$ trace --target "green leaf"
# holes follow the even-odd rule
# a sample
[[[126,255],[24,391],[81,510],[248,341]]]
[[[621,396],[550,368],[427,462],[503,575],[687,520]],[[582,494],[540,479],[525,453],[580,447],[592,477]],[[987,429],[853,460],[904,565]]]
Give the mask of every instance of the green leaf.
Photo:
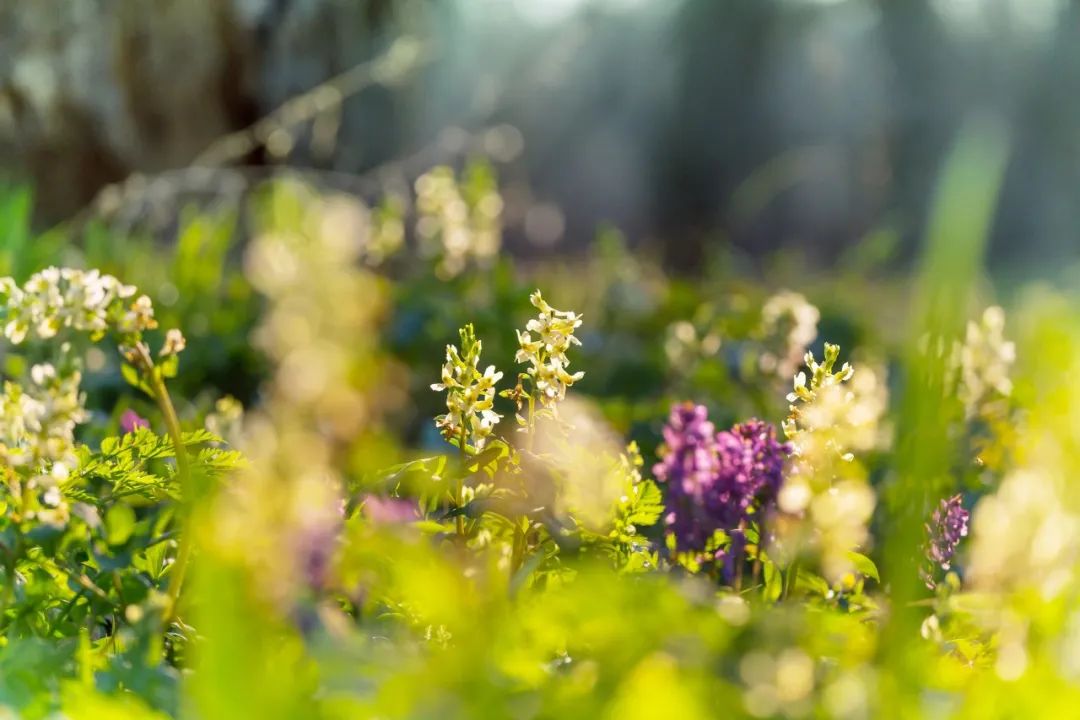
[[[169,547],[169,543],[162,541],[154,544],[149,547],[142,553],[142,557],[136,556],[136,566],[148,574],[153,580],[158,581],[164,576],[168,567],[167,559]]]
[[[482,451],[473,457],[466,463],[466,467],[469,472],[476,472],[483,469],[492,475],[497,468],[498,460],[509,455],[509,448],[505,443],[498,441],[493,441]]]
[[[762,557],[762,564],[764,583],[763,598],[770,602],[776,602],[781,596],[783,588],[783,577],[777,565],[766,557]]]
[[[111,545],[116,546],[124,544],[131,536],[135,530],[136,520],[135,512],[129,505],[121,503],[112,506],[107,512],[105,517],[106,535],[107,542]]]
[[[119,437],[107,437],[102,440],[100,448],[102,454],[108,456],[114,455],[122,445],[122,439]]]
[[[221,443],[224,441],[219,436],[203,428],[199,428],[194,430],[183,432],[181,436],[182,441],[185,446],[207,443]]]
[[[799,568],[795,583],[796,588],[824,597],[829,593],[830,589],[829,583],[822,577],[805,569]]]
[[[178,373],[179,363],[179,356],[176,354],[172,354],[162,359],[160,363],[157,366],[162,377],[167,379],[176,377]]]
[[[441,455],[423,458],[392,466],[377,473],[370,484],[375,487],[387,490],[392,490],[408,477],[414,475],[419,475],[429,480],[442,476],[447,463],[447,456]]]
[[[637,485],[638,491],[627,517],[627,521],[635,526],[646,527],[654,525],[663,513],[664,507],[660,488],[651,480],[645,480]]]
[[[121,364],[121,374],[124,380],[133,387],[137,388],[152,397],[154,393],[148,384],[144,380],[136,368],[128,363]]]
[[[874,562],[868,557],[856,552],[847,552],[848,560],[850,560],[858,573],[871,578],[880,583],[880,579],[878,570]]]
[[[455,532],[455,525],[448,523],[441,523],[431,520],[423,520],[410,523],[410,526],[425,533],[436,534],[447,534]]]

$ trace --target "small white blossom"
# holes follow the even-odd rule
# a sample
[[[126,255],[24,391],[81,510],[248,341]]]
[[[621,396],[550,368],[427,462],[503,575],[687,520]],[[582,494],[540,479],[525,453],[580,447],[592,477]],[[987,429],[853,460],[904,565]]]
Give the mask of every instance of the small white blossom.
[[[438,257],[437,270],[442,277],[453,277],[461,273],[472,259],[481,264],[489,263],[498,253],[501,245],[501,232],[500,219],[504,202],[497,191],[490,169],[482,165],[474,165],[467,169],[466,176],[459,185],[451,168],[444,166],[437,167],[418,178],[415,184],[418,218],[416,228],[421,241],[421,250],[428,255]]]
[[[477,367],[481,352],[481,341],[476,338],[471,324],[460,330],[462,348],[460,352],[454,345],[447,345],[446,361],[443,366],[441,382],[431,385],[432,390],[447,393],[447,413],[436,418],[436,425],[446,439],[460,442],[464,436],[466,444],[481,450],[501,418],[493,409],[496,384],[504,374],[489,365],[482,374]]]
[[[186,348],[186,340],[180,330],[175,328],[167,331],[164,343],[160,351],[161,357],[166,357],[179,354]]]
[[[117,328],[121,333],[138,333],[157,326],[154,316],[154,310],[150,298],[145,295],[140,295],[127,311],[120,317]]]
[[[20,287],[12,278],[0,278],[0,307],[3,314],[3,333],[12,343],[19,344],[28,338],[49,339],[65,328],[90,334],[93,339],[98,339],[114,326],[122,333],[135,333],[155,327],[152,304],[144,295],[127,308],[125,302],[135,294],[135,288],[122,283],[113,276],[103,275],[98,271],[50,267],[33,275]]]
[[[581,316],[571,311],[554,310],[542,297],[538,289],[530,297],[530,301],[541,313],[527,323],[525,332],[517,331],[519,348],[514,359],[519,363],[528,363],[527,373],[534,381],[540,403],[546,407],[551,407],[565,398],[566,390],[583,377],[583,372],[570,373],[567,369],[570,363],[566,353],[572,345],[581,345],[580,340],[574,336],[574,332],[582,323]]]
[[[81,362],[72,353],[70,343],[60,342],[53,363],[32,364],[24,380],[4,382],[0,403],[0,462],[21,475],[22,492],[38,496],[38,509],[28,511],[43,522],[61,525],[68,519],[68,508],[59,486],[77,464],[75,428],[88,419],[81,383]],[[16,345],[29,340],[51,340],[70,332],[86,334],[95,342],[111,331],[117,333],[122,344],[138,343],[142,332],[156,327],[151,300],[143,295],[132,302],[136,289],[96,270],[51,267],[34,274],[21,286],[10,277],[0,278],[0,325],[7,340]]]
[[[762,307],[760,332],[765,348],[759,358],[759,365],[762,371],[784,378],[790,377],[798,369],[801,359],[807,348],[817,335],[820,311],[801,294],[788,291],[782,291],[770,297]]]
[[[1009,397],[1012,392],[1011,370],[1016,358],[1015,345],[1004,338],[1005,313],[1001,307],[991,306],[985,310],[979,322],[969,322],[966,331],[965,341],[954,348],[953,364],[957,382],[957,393],[964,405],[966,417],[975,417],[986,402],[995,397]]]
[[[842,420],[846,407],[853,398],[852,394],[843,384],[852,378],[855,370],[846,362],[839,371],[833,372],[833,367],[839,353],[839,347],[826,342],[824,348],[825,356],[821,363],[817,362],[812,352],[806,352],[805,363],[811,374],[809,380],[805,372],[801,371],[794,376],[793,389],[786,397],[789,404],[789,416],[782,424],[785,434],[792,442],[794,455],[803,454],[800,447],[805,444],[804,434],[835,427],[837,421]]]
[[[62,371],[52,364],[45,363],[34,365],[30,372],[30,381],[26,386],[10,381],[4,384],[4,391],[0,399],[0,462],[28,475],[30,488],[52,488],[68,476],[68,469],[77,463],[75,452],[75,428],[89,418],[84,405],[85,397],[80,388],[81,375],[75,363],[69,360]]]
[[[819,553],[823,572],[832,582],[851,571],[850,552],[863,546],[869,538],[868,526],[875,504],[875,495],[852,451],[869,449],[876,444],[878,422],[885,400],[880,395],[875,376],[870,383],[854,383],[855,371],[847,362],[834,372],[839,353],[839,346],[825,343],[824,359],[819,363],[810,351],[804,358],[810,375],[801,371],[794,377],[793,391],[787,395],[790,413],[782,428],[792,444],[792,466],[778,495],[778,505],[783,512],[802,519],[790,527],[795,536],[786,538],[785,544],[791,547],[812,547]],[[856,391],[869,393],[866,398],[859,398]]]

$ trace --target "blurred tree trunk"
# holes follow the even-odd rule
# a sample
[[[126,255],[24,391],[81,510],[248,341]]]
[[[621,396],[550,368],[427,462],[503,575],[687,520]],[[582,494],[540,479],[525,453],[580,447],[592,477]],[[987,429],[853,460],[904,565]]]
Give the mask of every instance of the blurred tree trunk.
[[[344,3],[321,0],[115,0],[0,0],[0,170],[21,175],[39,188],[38,220],[57,221],[80,209],[100,187],[137,171],[150,173],[187,164],[218,137],[248,125],[294,95],[369,57],[376,50],[375,39],[393,4],[387,0],[360,0]],[[243,162],[260,162],[257,153]]]

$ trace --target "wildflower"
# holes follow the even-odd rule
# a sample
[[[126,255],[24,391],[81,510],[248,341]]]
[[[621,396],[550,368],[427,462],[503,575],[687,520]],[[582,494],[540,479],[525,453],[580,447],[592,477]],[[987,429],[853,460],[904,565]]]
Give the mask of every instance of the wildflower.
[[[401,199],[389,195],[380,206],[372,210],[369,223],[368,240],[364,248],[365,261],[372,265],[379,265],[397,252],[403,245],[405,241],[405,228],[402,218],[404,208]]]
[[[555,494],[550,501],[543,501],[561,515],[573,516],[578,525],[592,532],[604,532],[611,523],[611,508],[627,490],[627,483],[634,481],[626,474],[628,469],[621,458],[622,438],[610,426],[595,405],[572,396],[560,405],[558,417],[544,416],[535,424],[533,433],[526,437],[529,451],[546,458],[558,479],[553,483],[542,481],[531,487],[535,500],[548,491],[543,487],[549,485]]]
[[[0,399],[0,458],[15,467],[26,466],[36,470],[44,464],[59,462],[74,463],[75,427],[89,417],[84,405],[85,397],[80,389],[81,374],[77,368],[60,368],[48,363],[33,365],[30,374],[30,382],[24,386],[14,382],[5,382],[3,395]]]
[[[415,504],[407,500],[398,498],[386,498],[375,495],[369,495],[363,502],[363,512],[366,518],[376,525],[398,525],[417,520],[417,512]]]
[[[717,448],[720,458],[718,481],[710,499],[725,528],[736,528],[747,519],[748,510],[756,503],[767,505],[775,500],[783,480],[783,469],[791,446],[777,441],[775,427],[755,418],[717,434]]]
[[[136,293],[135,287],[121,284],[114,276],[103,275],[98,271],[50,267],[31,276],[21,287],[10,278],[0,279],[0,301],[5,320],[3,333],[12,343],[19,344],[29,337],[49,339],[65,328],[88,333],[95,341],[113,326],[124,332],[136,332],[153,327],[153,309],[148,298],[142,296],[130,307],[131,318],[125,315],[125,301]]]
[[[132,409],[127,409],[122,414],[120,418],[120,427],[125,434],[134,432],[140,428],[150,428],[150,422],[140,416]]]
[[[186,340],[180,330],[175,328],[167,331],[164,343],[160,351],[162,357],[177,355],[186,348]]]
[[[710,511],[730,539],[730,545],[716,556],[722,562],[725,576],[730,581],[734,575],[737,563],[741,561],[746,542],[745,530],[755,514],[760,518],[764,510],[774,502],[783,479],[783,468],[791,447],[777,441],[774,427],[755,418],[717,434],[717,447],[720,459],[718,478],[705,499]]]
[[[958,398],[963,408],[965,420],[979,419],[989,422],[1005,420],[1007,400],[1012,394],[1013,384],[1010,376],[1016,359],[1015,344],[1004,337],[1005,313],[1001,307],[992,306],[985,309],[978,321],[968,321],[963,340],[948,340],[942,336],[925,335],[919,339],[918,349],[928,359],[945,366],[946,380],[943,390],[945,396]]]
[[[664,431],[664,452],[662,460],[653,468],[657,480],[668,484],[670,511],[666,520],[680,550],[704,550],[716,531],[723,530],[731,540],[729,548],[717,556],[730,569],[737,557],[741,557],[745,529],[753,514],[759,512],[774,501],[783,479],[783,469],[790,447],[776,440],[775,428],[756,419],[735,425],[732,429],[717,433],[704,407],[686,403],[674,406]]]
[[[53,362],[32,365],[25,380],[5,382],[0,400],[0,461],[20,475],[24,507],[43,521],[60,526],[68,520],[68,507],[58,485],[68,476],[69,469],[77,464],[75,429],[88,418],[81,386],[81,360],[73,354],[70,342],[58,342]],[[22,286],[10,278],[0,278],[0,323],[4,335],[13,345],[34,340],[50,340],[69,332],[84,333],[94,343],[110,332],[118,333],[121,346],[141,343],[141,331],[155,327],[152,302],[145,295],[131,301],[137,290],[95,270],[50,267],[34,274]]]
[[[214,408],[205,418],[204,425],[207,430],[230,445],[239,445],[244,419],[244,407],[236,398],[226,395],[216,400]]]
[[[476,338],[473,328],[470,323],[460,330],[461,352],[453,345],[447,345],[446,360],[442,369],[442,382],[431,385],[432,390],[447,393],[447,413],[436,418],[436,425],[446,440],[470,444],[477,450],[481,449],[501,417],[492,410],[496,384],[504,375],[489,365],[481,375],[478,366],[481,350],[481,341]]]
[[[1012,390],[1010,375],[1016,356],[1014,343],[1004,338],[1005,314],[1001,307],[991,306],[986,309],[978,323],[968,322],[964,344],[955,346],[953,360],[957,382],[957,394],[964,405],[966,418],[973,418],[991,399],[1010,397]]]
[[[378,335],[377,323],[385,306],[382,286],[356,262],[360,243],[326,232],[323,202],[301,185],[284,180],[273,187],[273,211],[257,216],[258,227],[244,257],[249,282],[266,296],[266,306],[252,339],[267,356],[271,372],[262,386],[260,407],[247,414],[233,398],[218,402],[208,428],[243,451],[248,461],[235,472],[230,488],[207,518],[207,531],[215,539],[206,552],[225,553],[243,563],[245,574],[262,595],[283,607],[295,607],[301,594],[336,586],[334,559],[342,529],[341,503],[344,483],[336,458],[353,457],[384,410],[400,402],[375,344],[364,340]],[[282,207],[297,208],[299,212],[279,212]]]
[[[466,176],[459,185],[451,168],[444,166],[437,167],[418,178],[415,184],[418,218],[416,228],[422,244],[422,252],[439,257],[437,271],[443,277],[455,277],[465,269],[470,259],[486,264],[498,254],[501,243],[500,216],[504,204],[495,187],[494,175],[486,165],[471,165],[466,172]]]
[[[582,323],[581,316],[571,311],[554,310],[542,297],[538,289],[530,297],[530,302],[540,311],[538,316],[527,323],[525,332],[517,331],[519,347],[514,359],[519,363],[529,363],[526,374],[531,377],[542,405],[549,408],[565,398],[566,390],[583,377],[583,372],[569,373],[567,369],[570,363],[566,353],[572,345],[581,345],[580,340],[574,336],[574,332]]]
[[[931,571],[936,567],[948,571],[960,540],[968,534],[969,512],[962,506],[962,496],[958,494],[949,498],[943,499],[933,513],[931,520],[926,526],[927,537],[926,554],[931,567],[923,572],[923,579],[931,590],[935,585]]]
[[[295,565],[308,589],[318,592],[325,589],[332,583],[335,555],[341,542],[343,523],[341,516],[324,506],[317,509],[308,508],[300,523],[293,531],[294,535],[291,539]]]
[[[668,361],[672,368],[685,375],[691,373],[697,364],[709,358],[715,357],[720,350],[722,343],[718,320],[714,307],[707,303],[699,306],[690,320],[679,320],[668,326],[664,348]]]
[[[154,318],[154,312],[151,300],[148,296],[141,294],[121,316],[117,326],[118,331],[125,334],[138,333],[158,326]]]
[[[766,346],[759,359],[759,366],[765,373],[773,373],[782,378],[790,377],[798,369],[800,360],[817,335],[817,325],[820,318],[820,311],[801,294],[788,291],[782,291],[770,297],[762,307],[760,333]]]
[[[825,342],[823,360],[818,364],[812,351],[806,353],[805,362],[811,373],[809,381],[805,372],[801,371],[794,376],[793,389],[786,397],[789,403],[789,416],[782,425],[785,434],[792,442],[795,454],[802,454],[804,433],[811,433],[820,428],[827,428],[836,413],[828,413],[828,418],[822,418],[821,407],[830,408],[849,399],[847,393],[839,389],[841,384],[851,379],[855,370],[846,362],[839,371],[832,371],[839,354],[839,346]],[[851,460],[850,453],[839,452],[844,460]]]
[[[672,407],[667,425],[663,429],[664,448],[661,461],[654,466],[653,473],[659,482],[667,484],[670,509],[665,521],[676,542],[676,547],[681,550],[702,550],[719,526],[715,519],[708,514],[706,499],[719,475],[720,459],[716,444],[715,426],[707,418],[706,407],[687,402]]]
[[[800,371],[795,377],[792,392],[788,394],[789,416],[783,423],[783,429],[791,445],[792,467],[778,495],[778,508],[786,516],[778,518],[780,544],[775,549],[781,554],[799,549],[812,548],[820,553],[823,569],[828,579],[834,582],[852,570],[849,553],[864,544],[869,536],[867,527],[875,502],[875,496],[853,451],[876,437],[877,403],[861,408],[851,382],[856,370],[846,363],[834,371],[839,354],[838,346],[826,342],[824,357],[820,364],[809,351],[805,359],[809,374]]]

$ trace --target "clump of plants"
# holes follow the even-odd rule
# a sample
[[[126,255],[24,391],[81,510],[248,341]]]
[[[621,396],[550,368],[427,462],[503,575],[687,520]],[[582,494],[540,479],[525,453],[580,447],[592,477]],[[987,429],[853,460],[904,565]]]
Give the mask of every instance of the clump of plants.
[[[49,267],[21,281],[0,278],[5,380],[0,419],[0,711],[23,717],[630,717],[840,717],[1010,714],[1036,705],[1030,693],[1053,689],[1063,708],[1076,697],[1075,602],[1080,497],[1068,479],[1080,446],[1074,421],[1080,398],[1062,379],[1080,368],[1080,325],[1068,307],[1036,305],[1018,343],[1006,338],[1004,310],[992,307],[955,337],[927,337],[911,352],[899,403],[889,398],[887,348],[858,348],[851,361],[836,343],[817,344],[821,311],[802,295],[784,291],[709,302],[674,284],[661,291],[628,259],[601,297],[636,286],[670,301],[617,318],[562,300],[565,286],[533,274],[542,295],[499,273],[500,206],[489,174],[474,170],[461,188],[452,172],[441,169],[418,182],[417,212],[426,259],[414,277],[394,267],[405,241],[400,207],[390,204],[374,213],[288,185],[267,190],[243,254],[244,282],[260,303],[248,340],[265,362],[250,403],[220,393],[174,394],[189,341],[179,329],[160,330],[153,301],[113,276],[92,270]],[[468,318],[427,345],[425,363],[410,363],[417,341],[394,340],[401,326],[443,317],[417,298],[444,286],[509,301]],[[651,336],[664,370],[633,402],[605,389],[634,358],[602,359]],[[949,453],[921,463],[905,405],[932,409]],[[86,392],[95,376],[126,381],[125,393]],[[910,479],[910,467],[937,469],[934,476]],[[421,429],[404,434],[411,412]]]

